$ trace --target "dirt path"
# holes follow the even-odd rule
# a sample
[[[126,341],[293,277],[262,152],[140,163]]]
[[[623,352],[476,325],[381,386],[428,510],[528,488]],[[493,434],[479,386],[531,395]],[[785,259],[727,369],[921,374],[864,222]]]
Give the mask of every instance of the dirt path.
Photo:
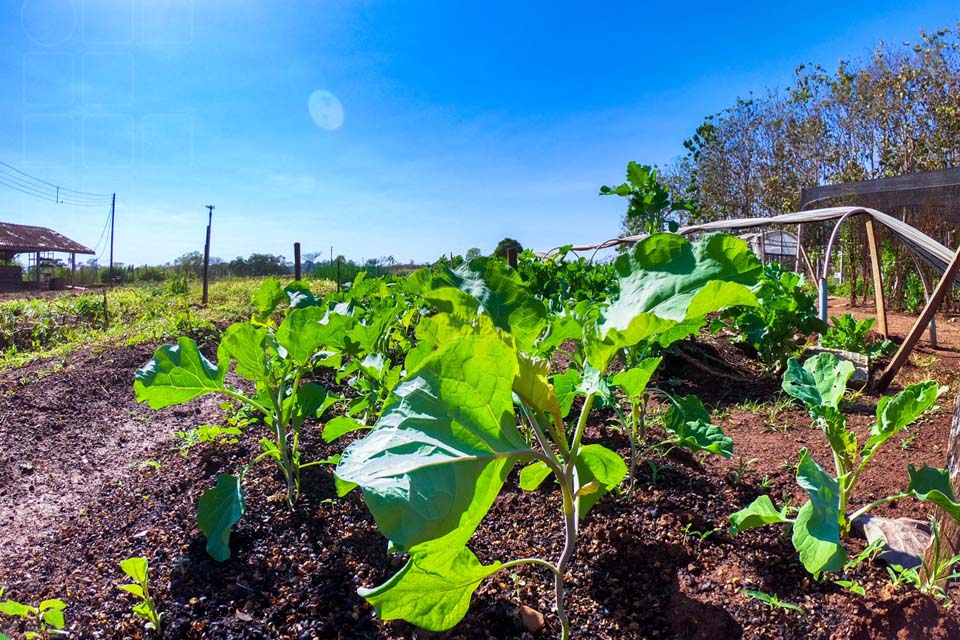
[[[153,345],[104,350],[85,350],[73,353],[64,360],[49,360],[0,373],[0,521],[6,553],[29,547],[44,533],[70,523],[97,502],[104,487],[122,482],[158,448],[172,445],[172,432],[213,419],[219,412],[216,399],[197,402],[189,408],[156,412],[135,402],[132,390],[132,371],[151,357]]]

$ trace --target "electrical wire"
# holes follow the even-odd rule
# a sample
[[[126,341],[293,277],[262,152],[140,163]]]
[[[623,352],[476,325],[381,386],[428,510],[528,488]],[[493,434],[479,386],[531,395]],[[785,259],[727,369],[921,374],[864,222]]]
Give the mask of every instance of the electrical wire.
[[[102,206],[111,202],[111,195],[86,192],[62,187],[22,171],[5,162],[0,161],[0,184],[16,191],[42,199],[55,201],[59,204],[68,204],[74,206]]]

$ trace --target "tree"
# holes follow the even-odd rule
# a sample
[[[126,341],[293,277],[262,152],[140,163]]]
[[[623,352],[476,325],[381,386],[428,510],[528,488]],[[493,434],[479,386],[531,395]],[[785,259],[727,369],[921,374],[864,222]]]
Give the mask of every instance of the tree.
[[[512,250],[519,255],[523,250],[522,245],[517,241],[508,237],[501,240],[496,247],[493,255],[505,258],[507,257],[508,250]]]

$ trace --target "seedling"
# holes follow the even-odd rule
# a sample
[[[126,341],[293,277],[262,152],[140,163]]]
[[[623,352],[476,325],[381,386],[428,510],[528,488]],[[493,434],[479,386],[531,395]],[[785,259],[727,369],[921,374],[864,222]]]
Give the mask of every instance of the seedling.
[[[299,444],[301,428],[307,419],[320,417],[337,398],[316,383],[303,381],[305,376],[312,368],[315,356],[336,328],[335,322],[324,323],[326,311],[316,306],[291,310],[276,330],[247,322],[235,323],[226,330],[218,350],[219,365],[214,365],[201,354],[195,342],[188,338],[180,338],[177,345],[160,347],[150,362],[136,372],[134,388],[138,402],[146,401],[154,410],[184,403],[201,396],[217,393],[249,406],[261,415],[272,434],[260,440],[262,453],[250,464],[272,458],[285,480],[287,502],[291,509],[299,499],[301,470],[323,462],[302,463]],[[241,482],[248,465],[237,475],[219,474],[216,487],[203,494],[198,505],[198,523],[207,538],[207,550],[218,562],[228,559],[230,529],[246,511]],[[225,385],[225,377],[232,361],[236,363],[235,373],[256,385],[256,393],[249,395]]]
[[[759,458],[754,458],[747,460],[741,455],[739,458],[737,466],[732,469],[734,476],[735,484],[742,484],[744,478],[749,470],[751,465],[759,461]]]
[[[834,583],[835,584],[862,597],[865,596],[866,591],[864,587],[857,583],[852,581],[846,580],[835,580]]]
[[[837,407],[854,369],[852,364],[828,352],[812,357],[801,367],[795,359],[789,359],[783,383],[785,392],[804,403],[816,425],[825,435],[833,453],[835,476],[830,476],[803,448],[797,468],[797,481],[810,497],[793,518],[776,510],[768,496],[762,495],[750,505],[730,516],[734,532],[776,523],[792,524],[792,540],[806,569],[817,577],[821,572],[839,571],[847,562],[847,553],[842,543],[849,533],[851,522],[879,505],[910,496],[933,502],[955,517],[960,517],[960,505],[955,501],[947,472],[925,466],[919,470],[909,464],[910,483],[906,491],[874,501],[847,515],[848,505],[861,473],[882,445],[913,422],[933,405],[946,388],[929,381],[909,386],[895,396],[881,398],[877,405],[876,422],[872,425],[869,440],[858,448],[856,433],[847,428],[846,418]]]
[[[134,557],[120,561],[120,567],[125,574],[132,579],[133,583],[120,585],[116,587],[140,599],[140,602],[133,607],[133,613],[145,621],[145,628],[154,631],[159,637],[161,630],[161,620],[162,614],[158,611],[155,603],[149,591],[148,582],[148,562],[146,558],[140,557]]]
[[[69,632],[63,630],[65,623],[63,612],[67,606],[61,599],[48,599],[41,602],[36,607],[9,600],[0,601],[0,614],[25,619],[28,627],[24,635],[25,640],[47,640],[51,635],[62,636],[69,635]],[[0,588],[0,599],[4,591]],[[1,634],[0,638],[7,638]]]
[[[739,592],[749,597],[760,601],[772,608],[790,610],[795,611],[806,617],[807,613],[802,607],[795,604],[781,600],[775,595],[766,593],[761,591],[743,589]]]

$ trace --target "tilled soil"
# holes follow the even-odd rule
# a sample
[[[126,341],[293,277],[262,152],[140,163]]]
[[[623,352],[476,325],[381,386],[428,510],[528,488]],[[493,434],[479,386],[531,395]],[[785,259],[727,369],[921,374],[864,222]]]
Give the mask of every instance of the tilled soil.
[[[0,584],[9,598],[32,603],[54,596],[67,601],[67,628],[80,638],[144,638],[141,623],[129,612],[134,599],[115,588],[124,581],[119,560],[140,555],[149,558],[151,587],[164,616],[164,638],[258,639],[263,638],[506,638],[559,637],[559,625],[552,611],[552,577],[529,564],[497,575],[480,585],[466,619],[448,633],[428,633],[401,622],[381,622],[355,589],[381,583],[403,563],[389,554],[357,491],[337,499],[329,467],[306,470],[303,499],[293,512],[286,506],[279,474],[265,462],[253,467],[246,477],[247,512],[231,536],[232,559],[218,564],[207,556],[195,519],[195,502],[222,472],[236,472],[256,454],[259,427],[251,427],[236,445],[198,444],[185,457],[174,447],[171,432],[223,419],[219,398],[209,398],[157,412],[135,403],[132,390],[133,371],[152,355],[153,345],[81,352],[0,375]],[[771,526],[730,538],[726,517],[761,493],[799,503],[803,497],[788,466],[804,446],[824,465],[831,461],[826,443],[803,410],[787,405],[774,414],[769,402],[759,407],[744,400],[771,400],[780,386],[744,364],[725,379],[707,376],[680,360],[667,363],[662,381],[701,395],[735,443],[735,458],[702,460],[683,451],[644,451],[634,496],[607,496],[588,514],[566,582],[566,604],[576,638],[905,638],[960,638],[960,613],[905,587],[892,588],[883,565],[864,563],[843,577],[866,587],[865,598],[806,574],[783,531]],[[470,545],[483,562],[533,556],[557,559],[563,543],[558,493],[547,483],[530,494],[519,489],[516,470]],[[939,411],[888,444],[863,477],[853,507],[905,486],[907,462],[943,466],[954,387]],[[587,439],[629,454],[628,441],[602,415],[588,428]],[[848,408],[851,423],[863,433],[869,426],[876,397],[861,395]],[[305,431],[304,458],[322,459],[344,447],[324,445],[314,424]],[[803,608],[806,614],[768,606],[741,593],[742,588],[764,591]],[[878,514],[926,518],[927,505],[904,501],[878,509]],[[544,628],[536,628],[520,616],[521,605],[545,614]],[[735,361],[735,348],[716,341],[706,346]],[[22,628],[3,618],[0,629],[16,638]],[[910,366],[904,376],[918,379],[931,370]],[[945,383],[956,375],[943,369]],[[851,540],[853,552],[864,544]]]

